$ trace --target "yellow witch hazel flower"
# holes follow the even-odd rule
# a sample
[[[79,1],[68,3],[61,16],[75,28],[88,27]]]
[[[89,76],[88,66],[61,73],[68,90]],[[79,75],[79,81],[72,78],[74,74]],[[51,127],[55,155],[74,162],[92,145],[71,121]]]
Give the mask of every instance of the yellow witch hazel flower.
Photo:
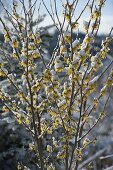
[[[96,83],[91,84],[87,89],[86,87],[85,93],[86,98],[87,97],[92,93],[95,91],[96,87]]]
[[[110,50],[110,48],[108,47],[103,47],[100,52],[101,54],[102,59],[106,58],[108,53]]]
[[[76,148],[75,153],[77,160],[81,160],[82,159],[83,153],[82,148]]]
[[[58,89],[54,89],[54,91],[52,93],[53,98],[57,100],[60,100],[58,99],[62,96],[61,95]]]
[[[43,121],[41,124],[41,132],[44,133],[46,132],[48,127],[46,122],[44,123]]]
[[[85,44],[90,43],[93,41],[93,36],[90,32],[89,34],[86,34],[85,39],[84,37],[83,43],[87,43]]]
[[[79,26],[79,24],[76,20],[75,22],[71,22],[70,24],[70,28],[71,27],[73,31],[76,31]]]
[[[13,36],[12,39],[12,47],[14,48],[18,48],[18,44],[19,46],[18,42],[17,37]]]
[[[74,68],[72,64],[70,63],[68,68],[67,66],[67,69],[68,75],[72,75],[73,71]]]
[[[7,69],[3,68],[1,69],[0,70],[0,77],[5,77],[8,73]]]
[[[36,149],[34,144],[33,143],[29,143],[29,149],[33,151],[34,150]]]
[[[106,116],[106,112],[104,111],[103,110],[100,114],[100,118],[102,119]]]
[[[26,123],[26,119],[25,116],[20,113],[18,113],[17,116],[17,122],[20,124],[24,123],[25,121]]]
[[[4,112],[9,112],[9,111],[8,107],[4,106],[2,108],[3,113]]]
[[[18,58],[15,48],[13,50],[13,55],[12,53],[13,58],[18,59]]]
[[[48,94],[46,91],[47,98],[49,103],[52,103],[54,101],[54,97],[52,93],[49,92]]]
[[[57,155],[57,158],[60,159],[64,159],[66,155],[65,151],[59,151]]]
[[[91,62],[96,62],[98,60],[99,56],[97,55],[91,57]]]
[[[51,163],[51,165],[47,167],[47,170],[55,170],[55,168]]]
[[[91,19],[96,19],[100,17],[101,13],[99,9],[95,9],[92,14],[91,17]]]
[[[47,133],[51,135],[53,131],[53,129],[54,128],[50,127],[47,129]]]
[[[86,55],[87,57],[85,50],[81,49],[80,51],[79,49],[78,56],[80,57],[81,61],[85,61],[86,59]]]
[[[96,71],[97,71],[103,64],[100,57],[99,58],[99,53],[97,54],[96,55],[91,57],[91,66],[95,72]]]
[[[58,103],[58,107],[61,109],[64,109],[65,110],[67,106],[66,102],[67,101],[63,100]]]
[[[50,81],[51,77],[51,73],[49,69],[46,69],[43,74],[43,78],[44,82],[46,82]]]
[[[40,56],[40,53],[38,49],[35,50],[34,49],[32,55],[34,59],[36,59],[40,58],[41,54]]]
[[[97,0],[98,4],[100,4],[100,5],[106,2],[103,0]]]
[[[56,116],[58,117],[52,117],[54,121],[52,124],[53,129],[55,129],[59,128],[62,124],[61,125],[61,121],[60,117]]]
[[[45,90],[46,94],[47,94],[54,91],[53,86],[51,83],[50,85],[46,86],[45,85]]]
[[[99,103],[99,102],[98,98],[94,98],[93,103],[96,107]]]
[[[47,151],[51,153],[52,151],[52,146],[48,145],[47,146]]]
[[[35,49],[35,44],[32,42],[30,42],[28,46],[29,49],[31,50]]]
[[[52,138],[53,142],[53,145],[56,147],[58,147],[58,143],[55,138],[55,137]]]
[[[28,117],[26,117],[25,122],[28,126],[29,125],[31,124],[31,119]]]
[[[42,43],[42,39],[40,37],[40,33],[36,31],[35,36],[34,43],[38,45],[40,45]]]
[[[68,52],[64,52],[66,53],[63,53],[63,57],[64,61],[68,64],[70,61],[70,54]]]
[[[59,82],[57,81],[53,81],[53,86],[54,90],[58,88],[59,86]]]
[[[85,138],[83,142],[83,146],[85,147],[91,143],[91,141],[87,138]]]
[[[5,42],[9,42],[10,40],[10,36],[9,32],[6,32],[5,30],[4,35]]]
[[[113,78],[113,70],[112,68],[110,75],[111,78]]]
[[[63,97],[67,99],[68,98],[70,98],[72,91],[71,86],[70,86],[65,83],[64,84],[64,89],[62,95],[63,93]]]
[[[55,63],[54,67],[56,72],[63,72],[64,70],[64,68],[63,61],[61,61],[60,56],[57,56],[54,62]]]
[[[0,72],[0,77],[5,77],[5,75],[1,69]]]
[[[60,54],[63,54],[67,52],[67,49],[65,45],[61,45],[60,48]]]
[[[33,50],[28,50],[28,56],[29,60],[32,60],[33,59],[33,55],[31,54],[33,54]]]
[[[42,82],[39,80],[38,79],[34,85],[33,85],[31,89],[33,93],[35,93],[39,91],[43,86],[42,87]]]
[[[113,84],[113,78],[109,77],[108,78],[106,84],[108,86],[112,86]]]
[[[80,47],[80,42],[77,38],[72,44],[73,51],[76,52]]]
[[[63,37],[64,37],[64,41],[67,43],[70,43],[71,41],[71,33],[69,32],[64,32]]]
[[[34,38],[35,38],[33,33],[31,32],[33,31],[28,31],[28,37],[30,40],[34,40]]]
[[[54,117],[55,116],[59,115],[58,114],[58,109],[57,109],[53,107],[51,107],[49,111],[49,114]]]
[[[79,65],[80,59],[80,55],[79,57],[78,53],[76,53],[73,55],[73,59],[72,63],[74,67],[75,70]]]
[[[65,17],[65,18],[69,23],[70,17],[70,16],[67,12],[64,17]]]
[[[87,113],[84,113],[82,116],[82,121],[88,123],[90,118]]]
[[[58,82],[59,81],[58,75],[57,74],[56,71],[53,70],[50,71],[52,76],[51,79],[53,83],[53,85],[56,85],[57,87],[58,83],[60,83]],[[55,84],[56,83],[56,84]]]

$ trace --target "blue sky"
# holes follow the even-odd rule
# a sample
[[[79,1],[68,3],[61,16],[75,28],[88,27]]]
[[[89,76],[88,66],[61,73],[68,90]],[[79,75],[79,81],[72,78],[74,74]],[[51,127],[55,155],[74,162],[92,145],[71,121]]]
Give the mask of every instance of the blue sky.
[[[100,29],[99,33],[105,33],[107,34],[113,25],[113,0],[106,0],[106,4],[103,9],[102,12],[102,16]],[[79,4],[78,4],[76,13],[75,14],[75,18],[76,18],[84,7],[85,3],[86,5],[87,0],[79,0]],[[40,11],[41,14],[46,13],[47,15],[47,17],[43,24],[45,25],[49,25],[51,22],[52,24],[52,22],[45,9],[43,6],[43,4]],[[87,9],[84,14],[82,16],[80,20],[80,23],[81,27],[80,25],[81,30],[83,29],[82,26],[83,20],[87,20],[86,21],[88,20],[89,12]],[[60,17],[60,18],[62,22],[62,12],[61,0],[57,0],[56,0],[57,4],[58,13]],[[51,10],[50,5],[50,0],[46,0],[44,1],[47,6],[49,10]],[[65,1],[66,0],[62,0],[64,3]],[[52,2],[54,1],[52,0],[51,0]],[[72,0],[69,1],[72,2]]]
[[[106,0],[106,6],[104,8],[104,12],[103,10],[104,14],[105,15],[113,15],[113,0]],[[80,11],[83,6],[84,8],[85,3],[86,5],[87,0],[79,0],[78,10]],[[60,6],[61,2],[60,0],[56,0],[58,8],[59,13],[61,10],[61,4]],[[50,4],[50,0],[45,0],[44,0],[45,4],[49,7],[51,6],[48,4]],[[46,11],[43,6],[42,9],[43,13],[45,11],[46,13]],[[65,2],[65,0],[61,0],[64,2]],[[72,0],[69,1],[72,2]],[[54,0],[51,0],[52,1]]]
[[[110,29],[113,25],[113,0],[106,0],[106,4],[104,8],[103,9],[101,22],[100,33],[108,33]],[[43,25],[47,25],[52,24],[51,18],[48,16],[47,12],[44,7],[45,6],[41,5],[40,12],[40,14],[45,14],[43,13],[47,14],[47,16],[43,23],[41,24]],[[88,0],[79,0],[79,4],[78,4],[76,13],[75,14],[75,18],[77,17],[83,8],[87,1]],[[58,13],[61,20],[62,22],[62,8],[61,1],[65,2],[65,0],[56,0],[57,4]],[[82,31],[82,26],[83,20],[88,20],[89,12],[87,9],[84,14],[83,14],[81,19],[80,20],[81,29]],[[45,3],[50,11],[51,11],[50,5],[50,1],[53,2],[55,1],[53,0],[44,0]],[[4,4],[11,5],[9,2],[13,1],[11,0],[3,0]],[[41,1],[42,0],[37,0],[37,8],[38,6]],[[28,0],[24,0],[27,6],[27,4]],[[37,17],[37,10],[35,13],[35,17]],[[70,0],[71,3],[74,0]],[[32,0],[33,2],[36,0]],[[18,1],[20,0],[16,0]]]
[[[103,14],[107,16],[112,15],[113,15],[113,0],[106,0],[106,6],[104,7]],[[85,6],[83,5],[88,1],[86,0],[79,0],[79,4],[78,8],[79,12],[81,9],[81,7]],[[61,5],[59,4],[61,4],[61,0],[55,0],[58,2],[57,3],[58,7],[58,11],[61,12]],[[9,5],[11,5],[9,4],[13,1],[11,0],[3,0],[3,2],[6,6],[6,4]],[[44,0],[45,4],[49,7],[50,7],[50,0],[46,0]],[[41,8],[41,13],[46,13],[46,11],[44,7],[43,8],[43,4]],[[28,0],[25,0],[25,1],[27,5]],[[40,2],[42,0],[37,0],[37,2]],[[64,3],[65,1],[66,0],[62,0]],[[33,2],[36,0],[32,0]],[[51,1],[55,1],[53,0],[51,0]],[[69,1],[72,2],[72,0]],[[18,1],[20,0],[16,0]]]

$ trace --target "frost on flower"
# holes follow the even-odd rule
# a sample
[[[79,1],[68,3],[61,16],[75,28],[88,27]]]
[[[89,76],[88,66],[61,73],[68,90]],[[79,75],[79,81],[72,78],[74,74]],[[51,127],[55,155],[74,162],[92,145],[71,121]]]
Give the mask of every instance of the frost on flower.
[[[97,81],[99,77],[100,76],[98,76],[94,77],[91,81],[90,80],[88,84],[91,85],[95,83],[96,81],[97,83]]]

